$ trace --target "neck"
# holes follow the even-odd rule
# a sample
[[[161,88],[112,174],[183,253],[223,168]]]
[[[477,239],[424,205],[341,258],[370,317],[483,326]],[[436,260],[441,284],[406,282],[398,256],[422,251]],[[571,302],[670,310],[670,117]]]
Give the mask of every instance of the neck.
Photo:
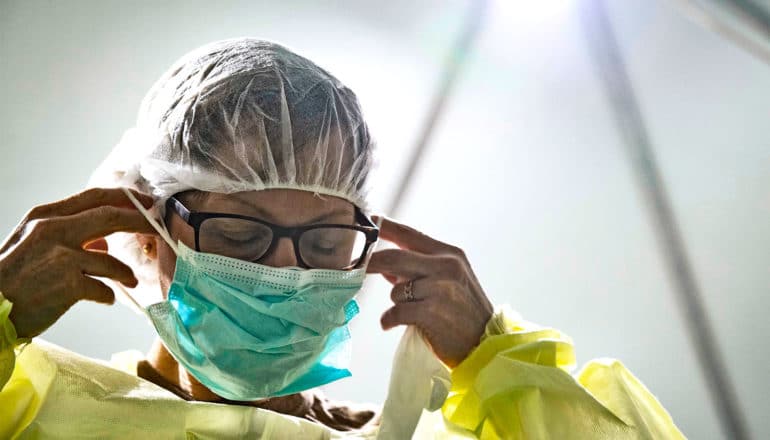
[[[182,397],[189,400],[210,402],[231,403],[249,405],[290,415],[301,417],[306,415],[310,412],[313,399],[312,390],[301,393],[249,402],[236,402],[228,400],[216,394],[202,384],[196,379],[181,365],[173,358],[160,339],[156,339],[146,357],[147,364],[153,370],[151,374],[139,375],[164,388],[168,389],[176,394],[183,393]]]

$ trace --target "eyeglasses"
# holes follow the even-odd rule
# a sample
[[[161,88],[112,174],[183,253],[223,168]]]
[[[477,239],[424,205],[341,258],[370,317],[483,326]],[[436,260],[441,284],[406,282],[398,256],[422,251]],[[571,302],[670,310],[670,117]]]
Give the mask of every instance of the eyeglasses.
[[[309,268],[334,269],[346,270],[358,268],[362,265],[372,244],[378,240],[379,230],[356,206],[355,215],[357,225],[339,224],[317,224],[294,227],[284,227],[256,218],[235,214],[191,211],[175,197],[170,197],[166,204],[167,212],[173,210],[189,225],[194,228],[196,251],[216,254],[252,262],[256,262],[272,251],[281,237],[288,237],[292,239],[297,260],[301,267]]]

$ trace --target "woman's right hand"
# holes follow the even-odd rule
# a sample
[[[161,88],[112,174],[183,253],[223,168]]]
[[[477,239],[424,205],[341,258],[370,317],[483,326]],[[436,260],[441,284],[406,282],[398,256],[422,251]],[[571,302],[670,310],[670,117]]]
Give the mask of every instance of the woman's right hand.
[[[153,229],[119,188],[115,189],[90,189],[58,202],[39,206],[32,209],[0,248],[0,293],[13,304],[10,318],[20,338],[30,338],[38,335],[48,328],[76,302],[83,299],[109,304],[114,302],[114,293],[108,286],[92,277],[110,278],[129,287],[135,287],[138,281],[129,267],[107,253],[105,236],[117,232],[154,233]],[[153,202],[150,196],[133,192],[145,207],[151,207]]]

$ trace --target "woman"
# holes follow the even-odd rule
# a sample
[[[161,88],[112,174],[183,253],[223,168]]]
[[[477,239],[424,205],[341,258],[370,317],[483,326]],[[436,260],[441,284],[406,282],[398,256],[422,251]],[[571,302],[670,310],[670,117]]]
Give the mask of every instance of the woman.
[[[374,145],[354,94],[322,68],[276,44],[250,39],[233,39],[206,45],[181,58],[152,88],[142,104],[136,126],[128,132],[91,179],[94,188],[59,202],[33,208],[0,250],[0,323],[3,327],[0,363],[0,437],[311,438],[349,437],[374,438],[442,437],[473,438],[682,438],[669,416],[647,389],[617,361],[592,361],[574,378],[566,372],[575,363],[570,339],[557,331],[529,324],[502,308],[495,312],[461,250],[393,221],[368,215],[365,190]],[[382,409],[334,403],[315,388],[346,376],[347,324],[358,311],[354,298],[367,274],[382,274],[392,285],[393,306],[382,315],[383,329],[409,325],[396,356],[389,396]],[[115,357],[109,366],[32,338],[53,324],[74,303],[83,299],[111,304],[120,289],[147,314],[159,336],[144,358]],[[377,239],[389,240],[399,248],[372,252]]]

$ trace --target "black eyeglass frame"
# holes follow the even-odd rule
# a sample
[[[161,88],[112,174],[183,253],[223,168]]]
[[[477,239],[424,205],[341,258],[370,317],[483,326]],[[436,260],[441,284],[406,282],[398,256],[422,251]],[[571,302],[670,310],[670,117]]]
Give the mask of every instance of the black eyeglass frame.
[[[176,213],[189,225],[195,230],[195,245],[196,251],[200,252],[200,227],[203,222],[212,218],[231,218],[252,221],[264,225],[272,230],[272,241],[266,250],[254,261],[258,261],[273,251],[279,239],[285,237],[291,238],[293,243],[296,258],[301,267],[311,268],[303,259],[300,253],[299,238],[306,230],[329,228],[344,228],[363,232],[367,238],[362,253],[355,264],[341,269],[342,270],[350,270],[359,268],[364,262],[369,250],[379,237],[379,229],[359,208],[355,206],[355,219],[360,225],[338,224],[316,224],[293,227],[287,227],[268,222],[258,218],[238,214],[195,211],[190,210],[174,196],[167,199],[166,206],[167,212],[172,210]]]

